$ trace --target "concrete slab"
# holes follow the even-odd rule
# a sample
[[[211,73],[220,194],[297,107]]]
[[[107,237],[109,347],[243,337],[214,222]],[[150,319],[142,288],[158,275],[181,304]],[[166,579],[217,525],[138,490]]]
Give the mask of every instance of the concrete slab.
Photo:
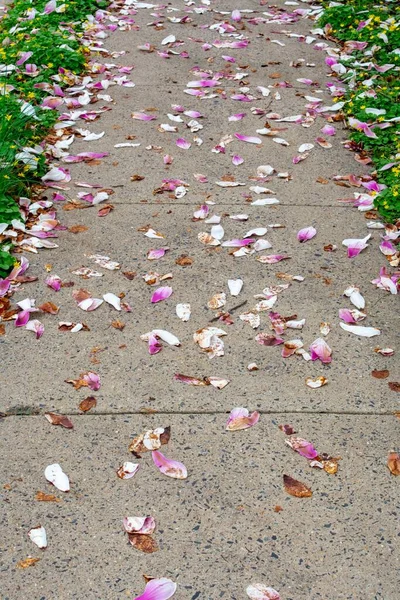
[[[302,598],[332,600],[371,598],[396,600],[399,546],[398,527],[398,483],[386,467],[387,455],[398,437],[399,420],[392,416],[317,416],[280,413],[266,416],[251,430],[232,433],[224,432],[225,415],[199,416],[193,415],[74,417],[74,430],[67,431],[50,425],[43,417],[7,418],[1,424],[3,447],[2,494],[6,505],[2,520],[2,598],[12,600],[22,595],[36,600],[96,598],[109,599],[135,597],[144,587],[143,575],[171,577],[178,585],[175,600],[227,598],[237,600],[244,598],[247,585],[261,581],[278,589],[285,600]],[[138,474],[130,481],[119,480],[114,471],[132,456],[126,451],[130,438],[146,428],[172,425],[172,438],[164,453],[185,463],[190,476],[183,482],[160,475],[149,457],[144,454]],[[337,476],[309,468],[307,461],[285,445],[285,436],[276,425],[290,422],[299,434],[312,441],[319,451],[342,457]],[[152,514],[158,523],[155,537],[161,549],[150,556],[131,548],[120,524],[124,516]],[[71,480],[71,493],[63,494],[46,482],[43,473],[46,466],[58,461]],[[287,495],[281,483],[283,472],[303,481],[313,489],[313,497],[300,499]],[[48,549],[40,552],[27,537],[28,530],[40,524],[47,528]],[[57,495],[59,503],[34,501],[37,490]],[[16,563],[30,556],[41,559],[34,567],[23,570]]]

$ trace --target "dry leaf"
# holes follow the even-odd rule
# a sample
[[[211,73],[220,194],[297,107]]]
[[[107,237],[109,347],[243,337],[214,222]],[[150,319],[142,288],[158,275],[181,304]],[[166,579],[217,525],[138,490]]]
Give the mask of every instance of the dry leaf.
[[[400,456],[398,453],[392,452],[390,453],[389,453],[387,465],[390,471],[393,475],[400,475]]]
[[[4,324],[0,324],[0,335],[5,335],[5,326]]]
[[[59,425],[63,427],[68,429],[72,429],[73,425],[71,421],[67,416],[54,413],[50,412],[44,414],[46,418],[51,424],[55,425]]]
[[[98,212],[98,216],[100,217],[104,217],[106,216],[114,209],[114,205],[110,204],[108,204],[101,207]]]
[[[292,435],[296,433],[295,429],[290,425],[288,424],[282,424],[278,426],[281,431],[287,435]]]
[[[119,320],[113,320],[111,324],[113,328],[117,329],[121,331],[125,328],[125,324]]]
[[[387,370],[373,370],[371,373],[371,375],[375,378],[380,379],[384,379],[388,377],[389,375],[389,371]]]
[[[97,405],[97,401],[95,397],[91,396],[81,401],[78,407],[82,412],[87,412]]]
[[[311,497],[312,493],[311,489],[301,482],[289,476],[284,474],[283,477],[284,486],[287,493],[293,496],[300,498],[307,497]]]
[[[140,551],[146,553],[153,553],[157,551],[158,547],[157,543],[150,535],[132,534],[128,534],[130,544]]]
[[[316,180],[317,183],[324,184],[324,185],[329,183],[329,180],[322,177],[318,177]]]
[[[88,227],[83,225],[79,225],[79,224],[77,225],[69,226],[68,231],[75,234],[89,230],[88,229]]]
[[[46,302],[44,303],[38,307],[41,311],[54,315],[58,313],[59,311],[59,307],[57,307],[54,303],[50,302]]]
[[[56,496],[52,494],[48,494],[41,491],[38,491],[35,496],[35,500],[37,501],[46,502],[60,502],[61,500]]]
[[[182,255],[176,259],[175,263],[179,265],[184,267],[189,266],[193,264],[193,259],[186,255]]]
[[[274,508],[274,512],[278,513],[282,511],[283,511],[283,509],[280,505],[276,505]]]
[[[134,182],[138,181],[142,181],[145,177],[137,174],[133,174],[135,175],[132,175],[130,179]]]
[[[138,272],[128,271],[127,271],[122,273],[128,280],[132,280],[136,277],[137,273]]]
[[[400,392],[400,382],[389,382],[388,384],[390,389],[395,392]]]
[[[27,559],[19,561],[17,564],[17,567],[20,568],[24,569],[35,565],[39,560],[40,562],[40,558],[34,558],[28,557]]]

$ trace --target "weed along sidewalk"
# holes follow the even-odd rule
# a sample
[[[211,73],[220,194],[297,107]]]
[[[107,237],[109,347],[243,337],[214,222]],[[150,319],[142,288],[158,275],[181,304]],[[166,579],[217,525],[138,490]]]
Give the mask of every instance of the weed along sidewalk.
[[[400,397],[398,289],[400,278],[397,128],[398,10],[393,2],[334,3],[192,0],[159,3],[135,1],[30,2],[18,0],[0,13],[1,140],[0,195],[0,422],[3,444],[1,546],[2,598],[42,600],[220,600],[397,600]]]

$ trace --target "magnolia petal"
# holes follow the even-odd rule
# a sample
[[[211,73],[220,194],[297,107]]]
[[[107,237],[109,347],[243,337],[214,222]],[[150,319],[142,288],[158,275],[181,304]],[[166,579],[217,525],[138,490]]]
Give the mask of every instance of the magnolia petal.
[[[157,303],[159,302],[167,299],[172,295],[173,291],[171,287],[167,286],[164,286],[159,288],[152,294],[151,299],[151,303]]]
[[[154,334],[163,341],[169,344],[170,345],[176,346],[180,346],[181,345],[179,339],[173,334],[165,330],[159,329],[155,329],[151,332]]]
[[[343,294],[349,298],[353,305],[357,308],[361,310],[365,308],[365,300],[363,296],[361,294],[359,289],[355,286],[351,286],[345,290]]]
[[[315,361],[319,359],[323,363],[330,363],[332,359],[331,357],[332,351],[324,339],[318,338],[310,345],[309,349],[311,353],[311,360]]]
[[[238,166],[242,164],[243,164],[244,160],[240,155],[233,155],[232,158],[232,163],[234,166]]]
[[[103,304],[103,300],[101,299],[91,298],[87,298],[78,303],[78,305],[81,309],[85,311],[90,312],[96,309],[102,304]]]
[[[181,479],[187,479],[187,470],[185,466],[181,463],[177,461],[170,459],[164,456],[160,451],[156,450],[152,452],[152,456],[154,463],[161,472],[162,473],[172,478]]]
[[[162,248],[156,249],[152,249],[148,251],[147,256],[148,260],[157,260],[163,257],[169,249],[170,248],[164,247]]]
[[[373,337],[381,334],[381,331],[379,329],[372,327],[368,327],[353,325],[349,325],[345,323],[340,322],[340,327],[344,330],[359,336],[364,337]]]
[[[300,242],[304,242],[314,238],[317,232],[315,228],[311,226],[306,228],[300,230],[297,234],[297,238]]]
[[[107,293],[103,295],[103,297],[104,301],[114,307],[117,311],[121,311],[121,300],[119,297],[112,293]]]
[[[234,135],[236,138],[237,139],[244,142],[255,144],[262,144],[262,140],[259,138],[255,136],[251,136],[243,135],[238,133],[234,133]]]
[[[35,319],[35,320],[28,321],[28,322],[25,327],[28,330],[33,331],[36,335],[36,339],[38,339],[43,335],[44,331],[44,326],[39,320]]]
[[[132,478],[137,472],[140,467],[140,465],[127,461],[129,462],[124,462],[122,466],[121,465],[117,471],[117,474],[120,479],[124,479],[124,480]]]
[[[307,386],[313,389],[319,388],[327,384],[328,380],[323,376],[319,376],[316,378],[307,377],[305,381]]]
[[[286,444],[302,456],[310,460],[312,460],[318,456],[318,453],[314,446],[311,443],[304,439],[299,437],[291,437],[290,439],[284,440]]]
[[[70,489],[69,479],[67,475],[63,471],[59,464],[55,463],[46,467],[44,474],[46,479],[51,483],[58,489],[64,492],[68,492]]]
[[[228,280],[228,285],[231,296],[238,296],[240,293],[242,289],[243,285],[243,281],[241,279],[238,279],[234,280]]]
[[[167,600],[173,596],[176,590],[177,586],[172,580],[165,578],[158,579],[153,579],[149,581],[146,585],[144,593],[137,597],[133,600]]]
[[[124,530],[128,533],[134,533],[144,535],[149,535],[153,533],[155,529],[156,525],[155,519],[151,516],[144,517],[125,517],[123,520],[123,524]]]
[[[36,544],[40,549],[44,549],[47,548],[47,537],[45,528],[42,526],[37,526],[39,527],[32,528],[28,533],[28,535],[32,542]]]
[[[184,322],[186,322],[190,319],[191,313],[191,308],[190,304],[186,303],[180,303],[182,304],[177,304],[176,309],[176,313],[179,318]]]
[[[266,585],[259,583],[255,583],[257,584],[247,586],[246,592],[248,596],[251,600],[280,600],[280,595],[277,591],[270,587],[264,586]]]
[[[259,421],[260,415],[256,410],[250,416],[248,409],[241,407],[232,409],[230,414],[228,420],[226,424],[226,430],[231,431],[235,431],[249,428],[253,426]]]
[[[231,381],[227,379],[214,376],[211,376],[206,378],[208,383],[215,388],[221,390],[225,388],[230,382]]]
[[[179,148],[187,150],[188,149],[191,147],[191,143],[189,142],[183,138],[179,138],[176,140],[176,144]]]
[[[367,316],[366,314],[362,312],[357,309],[339,309],[339,318],[346,322],[347,323],[352,324],[365,319]]]
[[[352,258],[358,255],[364,249],[368,247],[367,241],[371,238],[371,233],[364,238],[360,239],[346,239],[342,241],[342,244],[348,248],[348,258]]]

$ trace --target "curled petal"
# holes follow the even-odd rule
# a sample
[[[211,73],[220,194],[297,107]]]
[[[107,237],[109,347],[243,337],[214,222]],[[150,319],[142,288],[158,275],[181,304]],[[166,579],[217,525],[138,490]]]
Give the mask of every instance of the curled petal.
[[[100,377],[96,373],[92,372],[89,371],[83,375],[82,379],[86,382],[86,386],[93,390],[93,391],[97,391],[99,390],[101,386]]]
[[[121,465],[117,471],[117,474],[120,479],[124,479],[124,480],[132,478],[137,472],[140,467],[140,465],[127,461],[129,462],[124,462],[122,466]]]
[[[244,135],[238,133],[234,133],[234,135],[238,140],[243,141],[248,143],[257,144],[261,144],[262,142],[263,141],[259,138],[254,136],[250,136]]]
[[[331,357],[332,351],[324,339],[318,338],[310,345],[309,349],[311,353],[311,360],[315,361],[319,359],[323,363],[330,363],[332,359]]]
[[[112,293],[107,293],[103,295],[103,297],[104,301],[114,307],[117,311],[121,311],[121,300],[119,297]]]
[[[134,533],[144,535],[149,535],[153,533],[155,529],[156,525],[155,519],[151,516],[147,516],[145,517],[125,517],[123,520],[123,527],[127,533]]]
[[[256,410],[250,416],[248,409],[241,407],[232,409],[230,414],[226,426],[226,430],[231,431],[235,431],[250,428],[258,422],[260,415]]]
[[[162,349],[162,345],[159,342],[157,336],[152,333],[149,336],[148,340],[148,344],[149,354],[152,355],[159,353]]]
[[[187,470],[185,466],[181,463],[177,461],[170,459],[164,456],[160,451],[156,450],[152,452],[152,456],[154,463],[159,469],[162,473],[170,477],[178,479],[187,479]]]
[[[358,255],[364,249],[368,247],[367,241],[371,238],[371,233],[364,238],[360,239],[347,239],[343,240],[342,244],[347,247],[348,251],[348,258],[352,258]]]
[[[50,276],[46,278],[45,283],[55,291],[59,291],[60,290],[62,285],[62,281],[61,278],[56,275],[50,275]]]
[[[312,460],[318,456],[318,453],[314,446],[311,443],[304,439],[299,437],[292,437],[289,439],[285,440],[286,444],[290,446],[294,450],[302,456],[310,460]]]
[[[247,586],[246,592],[248,596],[251,600],[280,600],[280,595],[277,591],[270,587],[265,586],[264,584],[256,583],[256,584]]]
[[[36,334],[36,339],[38,339],[43,335],[44,331],[44,326],[39,320],[35,319],[27,322],[25,329],[32,331]]]
[[[244,159],[239,155],[234,155],[232,158],[232,163],[234,166],[238,166],[242,164],[244,161]]]

